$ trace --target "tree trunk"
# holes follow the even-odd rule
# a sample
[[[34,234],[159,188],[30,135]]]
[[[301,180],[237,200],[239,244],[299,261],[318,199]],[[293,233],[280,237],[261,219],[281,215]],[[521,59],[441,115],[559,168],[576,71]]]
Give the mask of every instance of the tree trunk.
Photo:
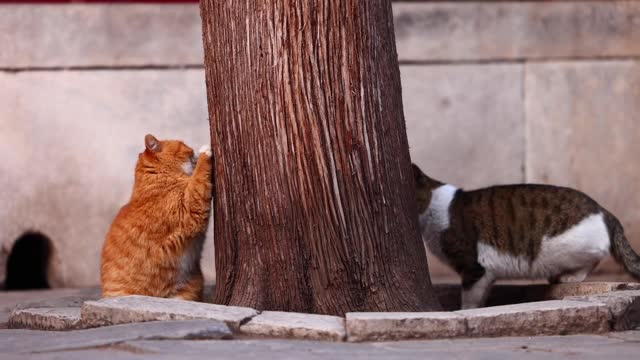
[[[440,308],[432,292],[425,251],[418,230],[415,194],[403,113],[399,70],[395,45],[390,0],[318,0],[298,1],[276,0],[247,1],[233,0],[201,0],[207,91],[215,169],[214,182],[215,247],[217,280],[216,303],[253,307],[259,309],[331,314],[343,314],[349,311],[426,311]]]

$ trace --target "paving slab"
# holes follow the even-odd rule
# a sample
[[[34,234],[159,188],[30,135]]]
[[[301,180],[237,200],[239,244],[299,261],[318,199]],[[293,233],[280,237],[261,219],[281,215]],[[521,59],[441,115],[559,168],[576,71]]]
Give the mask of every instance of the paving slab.
[[[210,358],[212,354],[220,358],[230,359],[234,358],[285,359],[387,359],[489,359],[494,360],[509,359],[580,359],[599,360],[610,357],[617,359],[636,359],[638,344],[631,339],[617,339],[604,336],[580,336],[573,336],[502,338],[496,339],[469,339],[423,340],[375,343],[334,343],[299,340],[244,340],[187,342],[183,341],[138,341],[125,343],[133,346],[137,351],[148,352],[149,356],[178,355],[182,358],[193,359]]]
[[[19,309],[45,307],[80,307],[84,301],[91,300],[98,300],[101,296],[101,292],[99,288],[95,287],[89,288],[65,288],[42,290],[0,292],[0,312],[10,312],[15,309]]]
[[[611,314],[611,325],[613,330],[618,331],[631,330],[640,327],[640,291],[615,291],[604,294],[588,296],[570,296],[565,298],[565,300],[578,301],[585,301],[598,303],[602,303],[607,305]]]
[[[76,329],[81,327],[81,307],[63,307],[61,308],[39,308],[19,309],[12,312],[8,322],[8,327],[15,329],[55,330],[69,330]]]
[[[343,341],[346,335],[344,318],[336,316],[272,311],[264,311],[250,320],[239,328],[242,334],[253,335],[318,340]]]
[[[585,333],[601,333],[609,330],[609,310],[605,304],[576,301],[553,300],[547,301],[464,310],[455,312],[465,317],[467,324],[467,335],[473,337],[520,336],[558,335]]]
[[[346,313],[347,340],[351,342],[396,340],[452,338],[464,336],[466,332],[465,318],[461,315],[449,312],[372,312],[366,313]]]
[[[81,317],[84,325],[88,327],[92,327],[137,322],[168,320],[206,319],[221,321],[225,323],[234,330],[238,330],[241,324],[259,313],[254,309],[241,307],[212,304],[197,302],[134,295],[130,296],[118,297],[85,302],[82,307]]]
[[[120,343],[126,341],[147,339],[151,340],[190,339],[228,339],[232,337],[232,333],[227,325],[222,322],[211,320],[187,320],[185,321],[171,321],[124,324],[93,329],[75,330],[66,332],[54,331],[22,330],[2,330],[0,338],[0,350],[4,353],[26,353],[49,352],[83,348],[97,347]]]

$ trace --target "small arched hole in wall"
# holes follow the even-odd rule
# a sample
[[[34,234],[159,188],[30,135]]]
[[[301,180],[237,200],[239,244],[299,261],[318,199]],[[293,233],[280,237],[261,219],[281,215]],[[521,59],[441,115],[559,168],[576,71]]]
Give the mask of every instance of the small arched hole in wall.
[[[5,284],[5,290],[17,290],[46,289],[50,288],[47,276],[48,268],[52,253],[53,248],[51,240],[45,235],[39,232],[33,231],[29,231],[22,234],[15,242],[8,256],[7,263]]]

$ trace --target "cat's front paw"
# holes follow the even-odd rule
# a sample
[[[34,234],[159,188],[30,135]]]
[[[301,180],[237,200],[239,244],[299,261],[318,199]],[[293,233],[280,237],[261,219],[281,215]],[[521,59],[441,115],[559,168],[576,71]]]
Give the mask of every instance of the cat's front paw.
[[[199,151],[200,154],[205,154],[210,157],[212,156],[212,150],[210,144],[206,144],[201,147]]]

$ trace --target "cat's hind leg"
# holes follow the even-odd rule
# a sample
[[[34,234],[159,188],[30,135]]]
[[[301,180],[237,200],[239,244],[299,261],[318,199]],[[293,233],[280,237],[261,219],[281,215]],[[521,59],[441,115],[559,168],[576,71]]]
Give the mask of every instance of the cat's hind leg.
[[[574,271],[568,272],[561,274],[556,277],[558,283],[578,283],[584,281],[591,271],[597,266],[598,262],[588,265],[584,267]]]
[[[202,274],[203,273],[199,272],[194,274],[192,278],[183,286],[177,291],[173,298],[184,300],[193,301],[202,301],[203,290],[204,286],[204,279]]]
[[[462,274],[463,280],[463,284],[461,302],[462,309],[472,309],[484,306],[486,302],[492,286],[495,281],[495,276],[492,272],[487,271],[478,264],[480,271],[465,272]]]

